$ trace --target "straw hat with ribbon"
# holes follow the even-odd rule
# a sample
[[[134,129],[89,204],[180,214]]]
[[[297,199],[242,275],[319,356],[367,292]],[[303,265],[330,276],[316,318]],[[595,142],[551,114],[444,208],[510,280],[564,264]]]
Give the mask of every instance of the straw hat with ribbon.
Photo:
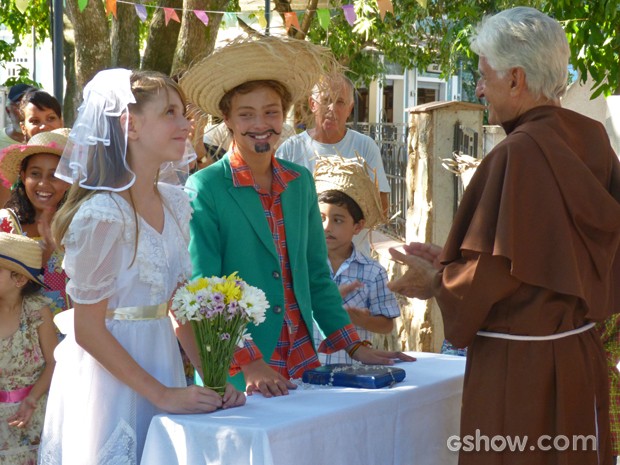
[[[371,229],[387,221],[382,208],[378,184],[370,178],[367,164],[358,154],[357,159],[346,159],[340,156],[318,157],[316,162],[314,176],[317,194],[330,190],[336,190],[344,193],[353,199],[361,209],[364,216],[366,228]]]
[[[16,272],[25,276],[29,279],[44,287],[48,287],[43,283],[42,256],[42,251],[39,243],[23,235],[0,232],[0,268],[4,268]]]
[[[18,178],[23,160],[31,155],[40,154],[49,154],[61,156],[66,145],[69,129],[67,128],[62,128],[49,132],[42,132],[35,135],[25,144],[14,144],[0,151],[0,177],[8,187],[12,186]]]
[[[291,94],[293,104],[308,97],[313,87],[320,79],[322,75],[334,72],[339,67],[329,49],[316,45],[304,40],[266,36],[255,34],[236,39],[211,54],[190,68],[180,80],[181,86],[188,99],[208,114],[223,118],[219,105],[222,98],[229,91],[246,82],[262,80],[272,80],[280,82]]]

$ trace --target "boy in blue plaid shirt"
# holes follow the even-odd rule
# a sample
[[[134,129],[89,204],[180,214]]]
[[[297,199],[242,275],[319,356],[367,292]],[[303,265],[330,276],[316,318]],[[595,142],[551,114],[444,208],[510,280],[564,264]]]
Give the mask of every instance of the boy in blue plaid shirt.
[[[380,263],[368,257],[356,249],[352,241],[353,236],[366,227],[370,229],[385,221],[377,187],[371,180],[362,161],[348,160],[333,157],[320,159],[316,164],[315,179],[328,252],[328,259],[331,277],[338,286],[343,296],[343,303],[362,340],[371,341],[373,333],[387,334],[393,330],[393,319],[400,316],[400,309],[394,295],[387,287],[387,273]],[[344,363],[351,364],[352,360],[344,350],[331,354],[318,353],[321,364]],[[315,323],[314,328],[314,339],[316,348],[324,338]]]

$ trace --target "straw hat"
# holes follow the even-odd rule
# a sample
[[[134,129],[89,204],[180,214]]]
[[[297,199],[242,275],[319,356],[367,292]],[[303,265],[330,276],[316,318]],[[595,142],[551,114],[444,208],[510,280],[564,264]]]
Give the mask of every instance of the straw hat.
[[[44,287],[48,287],[43,283],[42,268],[42,250],[37,242],[25,236],[10,233],[0,232],[0,268],[4,268],[24,275],[29,279]]]
[[[293,104],[308,97],[312,88],[320,79],[321,75],[332,72],[338,66],[330,50],[303,40],[288,38],[281,38],[257,34],[250,36],[244,36],[217,50],[190,68],[180,81],[181,86],[189,101],[193,102],[209,114],[223,118],[218,104],[227,92],[244,83],[257,80],[275,80],[284,85],[291,94]]]
[[[316,162],[314,176],[317,194],[330,190],[335,190],[345,193],[357,203],[362,211],[365,221],[365,227],[371,229],[386,222],[386,218],[383,212],[378,185],[369,176],[367,163],[357,154],[357,159],[345,159],[339,156],[318,157]]]
[[[62,154],[68,139],[68,128],[61,128],[48,132],[42,132],[35,135],[25,144],[14,144],[0,151],[0,177],[4,178],[9,185],[13,185],[18,178],[21,167],[22,161],[29,156],[36,154],[52,154],[60,157]]]

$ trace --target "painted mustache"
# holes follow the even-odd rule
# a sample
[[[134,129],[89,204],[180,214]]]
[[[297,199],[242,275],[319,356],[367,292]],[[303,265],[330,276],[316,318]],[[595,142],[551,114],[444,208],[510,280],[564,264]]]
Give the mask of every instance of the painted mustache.
[[[269,134],[280,135],[281,133],[282,132],[278,132],[273,129],[268,129],[268,130],[261,132],[254,132],[248,131],[244,133],[241,133],[242,136],[260,136]]]

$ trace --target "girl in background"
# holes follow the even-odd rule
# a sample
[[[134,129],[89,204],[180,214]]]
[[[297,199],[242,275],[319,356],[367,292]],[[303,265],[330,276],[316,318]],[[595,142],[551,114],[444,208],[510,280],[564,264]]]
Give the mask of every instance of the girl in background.
[[[22,116],[22,120],[20,125],[26,141],[41,132],[50,131],[64,127],[62,115],[61,105],[55,97],[42,90],[35,89],[28,92],[23,96],[20,105],[20,109]]]
[[[56,314],[70,307],[65,290],[67,278],[62,268],[63,255],[51,238],[49,226],[53,217],[63,200],[69,184],[55,177],[54,173],[67,141],[68,129],[64,128],[48,132],[42,132],[35,135],[25,144],[12,145],[0,152],[0,180],[7,187],[12,187],[11,197],[0,212],[0,231],[22,234],[40,242],[43,247],[44,279],[47,288],[44,292],[45,296],[50,298],[52,313]]]
[[[39,289],[44,285],[40,278],[42,258],[41,250],[37,242],[20,235],[0,233],[0,463],[7,465],[35,465],[42,428],[48,391],[54,367],[53,353],[57,340],[47,299],[40,294]]]

